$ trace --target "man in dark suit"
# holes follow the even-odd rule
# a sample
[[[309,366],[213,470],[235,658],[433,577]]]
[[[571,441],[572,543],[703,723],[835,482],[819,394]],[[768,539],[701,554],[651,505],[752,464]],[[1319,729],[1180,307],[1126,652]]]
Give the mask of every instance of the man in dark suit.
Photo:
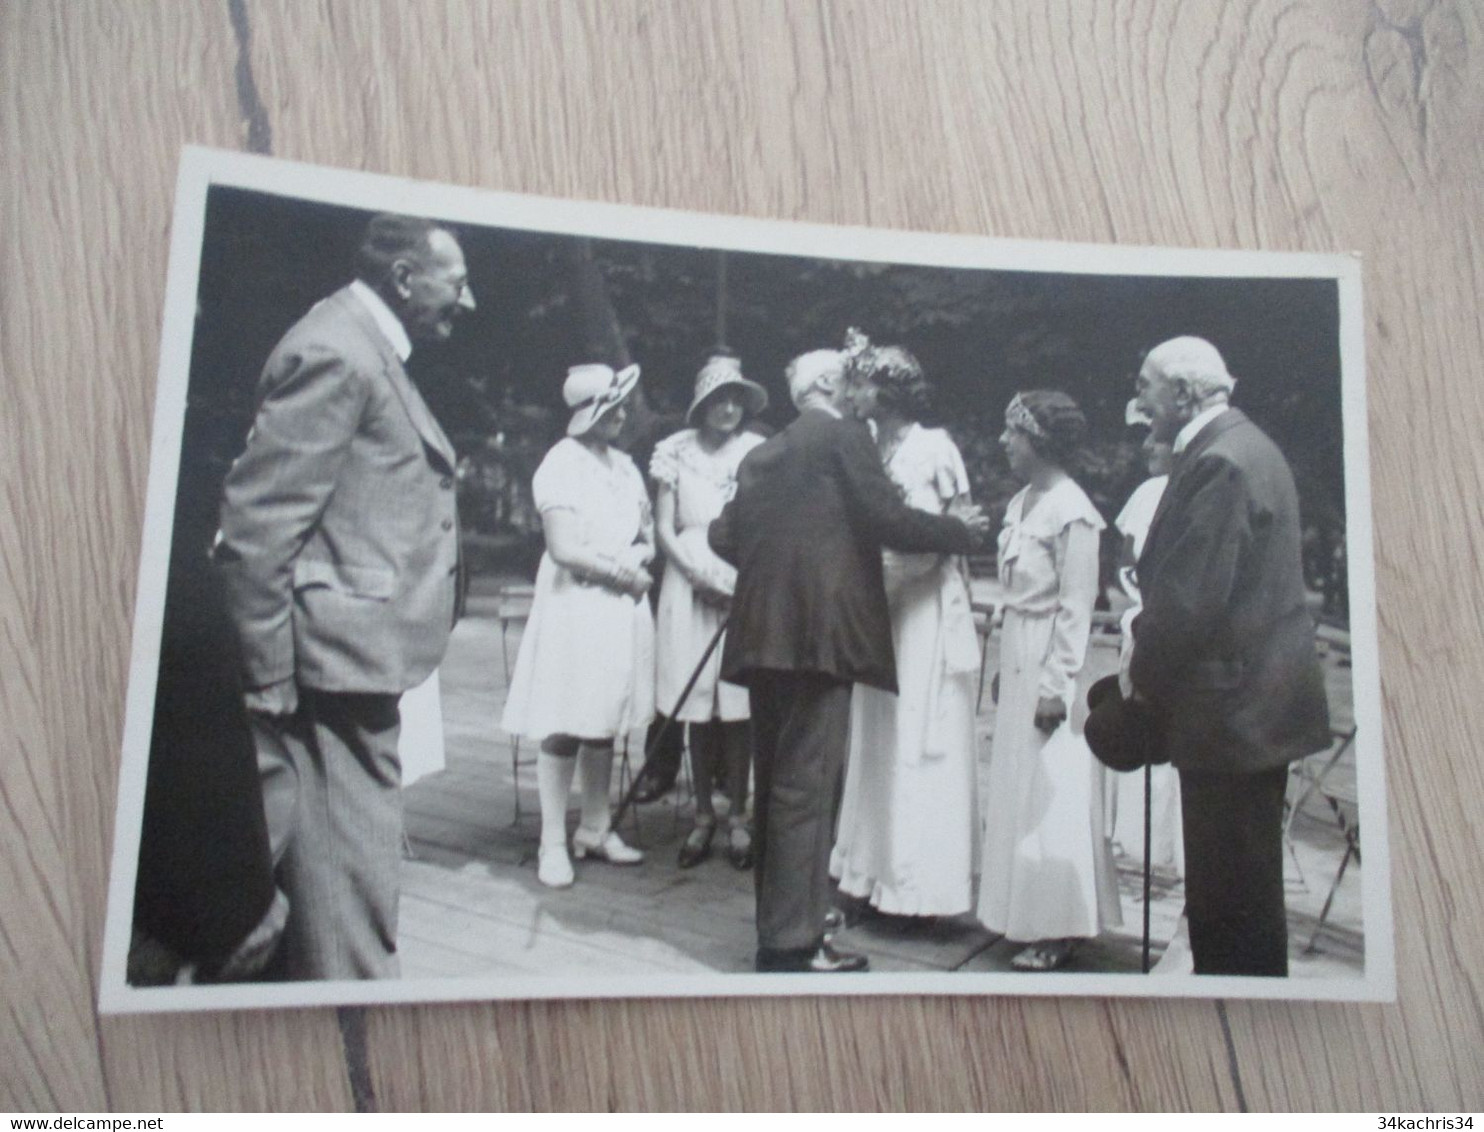
[[[216,555],[241,646],[270,843],[290,909],[283,947],[285,972],[292,979],[346,979],[395,976],[401,818],[398,702],[402,692],[421,683],[442,660],[454,618],[458,553],[452,447],[403,367],[414,342],[447,339],[456,317],[474,306],[461,249],[451,233],[428,220],[380,215],[370,222],[357,259],[357,280],[316,305],[288,331],[265,364],[256,421],[226,480]]]
[[[860,682],[896,693],[896,672],[881,558],[881,549],[962,554],[987,523],[977,507],[961,504],[944,517],[908,508],[887,476],[864,424],[848,416],[844,355],[823,349],[795,359],[788,368],[789,391],[801,414],[790,426],[749,453],[739,469],[737,494],[709,530],[712,547],[739,569],[723,660],[723,676],[750,690],[756,782],[755,827],[758,952],[756,970],[832,972],[865,969],[866,957],[837,951],[823,937],[831,890],[828,868],[846,757],[852,684]]]
[[[1228,401],[1234,382],[1216,348],[1200,338],[1180,337],[1150,351],[1137,378],[1137,403],[1152,421],[1153,439],[1174,444],[1174,467],[1136,568],[1144,608],[1135,622],[1130,676],[1134,695],[1148,702],[1162,721],[1167,754],[1180,775],[1184,829],[1187,913],[1196,974],[1287,975],[1287,940],[1281,829],[1288,763],[1329,745],[1328,712],[1302,576],[1298,501],[1290,468],[1274,443]]]

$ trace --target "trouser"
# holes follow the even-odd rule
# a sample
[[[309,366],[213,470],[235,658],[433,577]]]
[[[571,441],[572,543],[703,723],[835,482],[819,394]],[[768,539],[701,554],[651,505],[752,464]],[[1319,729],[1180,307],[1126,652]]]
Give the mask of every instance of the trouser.
[[[828,867],[843,783],[847,747],[852,684],[817,673],[755,672],[749,681],[756,788],[753,806],[758,947],[773,950],[810,950],[820,945],[832,890]]]
[[[1184,835],[1186,907],[1195,974],[1287,976],[1287,927],[1284,897],[1282,832],[1283,808],[1288,769],[1280,767],[1253,774],[1226,774],[1179,770]]]
[[[277,962],[284,978],[308,981],[397,977],[396,939],[402,824],[401,773],[398,751],[399,695],[325,692],[301,688],[299,711],[285,720],[254,714],[253,728],[270,843],[279,884],[290,900],[290,914]]]

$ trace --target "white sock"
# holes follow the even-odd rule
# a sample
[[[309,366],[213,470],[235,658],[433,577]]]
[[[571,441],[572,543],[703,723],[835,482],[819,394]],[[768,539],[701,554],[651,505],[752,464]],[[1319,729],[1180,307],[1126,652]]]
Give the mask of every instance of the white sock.
[[[541,845],[546,846],[566,845],[566,817],[568,800],[576,767],[576,757],[560,757],[541,750],[537,758],[537,776],[541,815]]]
[[[582,790],[581,827],[589,833],[605,833],[610,827],[609,792],[612,762],[614,753],[611,745],[599,745],[582,744],[579,755],[583,762],[582,773]]]

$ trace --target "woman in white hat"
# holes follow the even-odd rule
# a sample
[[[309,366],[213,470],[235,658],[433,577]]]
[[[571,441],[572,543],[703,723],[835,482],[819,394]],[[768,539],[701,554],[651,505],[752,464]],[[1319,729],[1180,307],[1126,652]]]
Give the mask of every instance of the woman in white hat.
[[[671,711],[720,626],[735,585],[736,571],[709,549],[706,530],[735,492],[737,471],[743,457],[763,440],[742,426],[767,405],[766,391],[743,376],[738,358],[720,353],[708,360],[698,375],[685,429],[663,440],[654,451],[649,472],[657,484],[656,521],[658,540],[668,562],[658,602],[657,703],[662,711]],[[680,849],[679,866],[694,867],[709,856],[718,820],[712,804],[712,786],[718,773],[724,772],[730,803],[726,849],[731,864],[743,870],[752,864],[752,842],[745,815],[750,764],[749,705],[747,689],[720,680],[721,645],[717,645],[675,718],[690,725],[690,747],[696,791],[695,825]]]
[[[564,382],[563,397],[572,412],[566,436],[547,453],[533,479],[533,499],[542,519],[546,548],[538,570],[533,607],[521,643],[502,722],[505,731],[541,741],[537,765],[542,826],[537,877],[550,888],[572,885],[575,876],[567,845],[566,810],[577,759],[583,762],[581,818],[571,844],[576,857],[594,856],[614,864],[637,864],[644,855],[623,842],[610,825],[609,793],[614,738],[648,726],[654,711],[654,627],[646,594],[652,584],[653,520],[643,478],[631,459],[613,445],[626,419],[625,401],[637,381],[640,368],[634,364],[616,373],[604,364],[573,366]]]

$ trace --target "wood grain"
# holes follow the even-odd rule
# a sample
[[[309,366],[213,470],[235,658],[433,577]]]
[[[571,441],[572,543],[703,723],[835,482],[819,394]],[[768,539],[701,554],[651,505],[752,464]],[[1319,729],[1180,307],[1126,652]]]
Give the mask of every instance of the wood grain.
[[[4,172],[0,356],[6,405],[0,419],[1,804],[8,831],[0,873],[0,967],[8,1024],[0,1038],[0,1108],[62,1109],[349,1108],[355,1098],[332,1011],[98,1021],[94,1007],[175,162],[184,141],[500,189],[762,216],[1036,238],[1361,253],[1364,257],[1375,520],[1400,996],[1397,1006],[940,999],[547,1003],[376,1009],[366,1016],[370,1101],[388,1108],[1237,1108],[1479,1109],[1484,1106],[1484,903],[1480,896],[1484,633],[1481,293],[1484,240],[1484,24],[1477,4],[1396,0],[1341,5],[1321,2],[804,2],[216,3],[159,6],[9,0],[0,7],[0,150]]]

